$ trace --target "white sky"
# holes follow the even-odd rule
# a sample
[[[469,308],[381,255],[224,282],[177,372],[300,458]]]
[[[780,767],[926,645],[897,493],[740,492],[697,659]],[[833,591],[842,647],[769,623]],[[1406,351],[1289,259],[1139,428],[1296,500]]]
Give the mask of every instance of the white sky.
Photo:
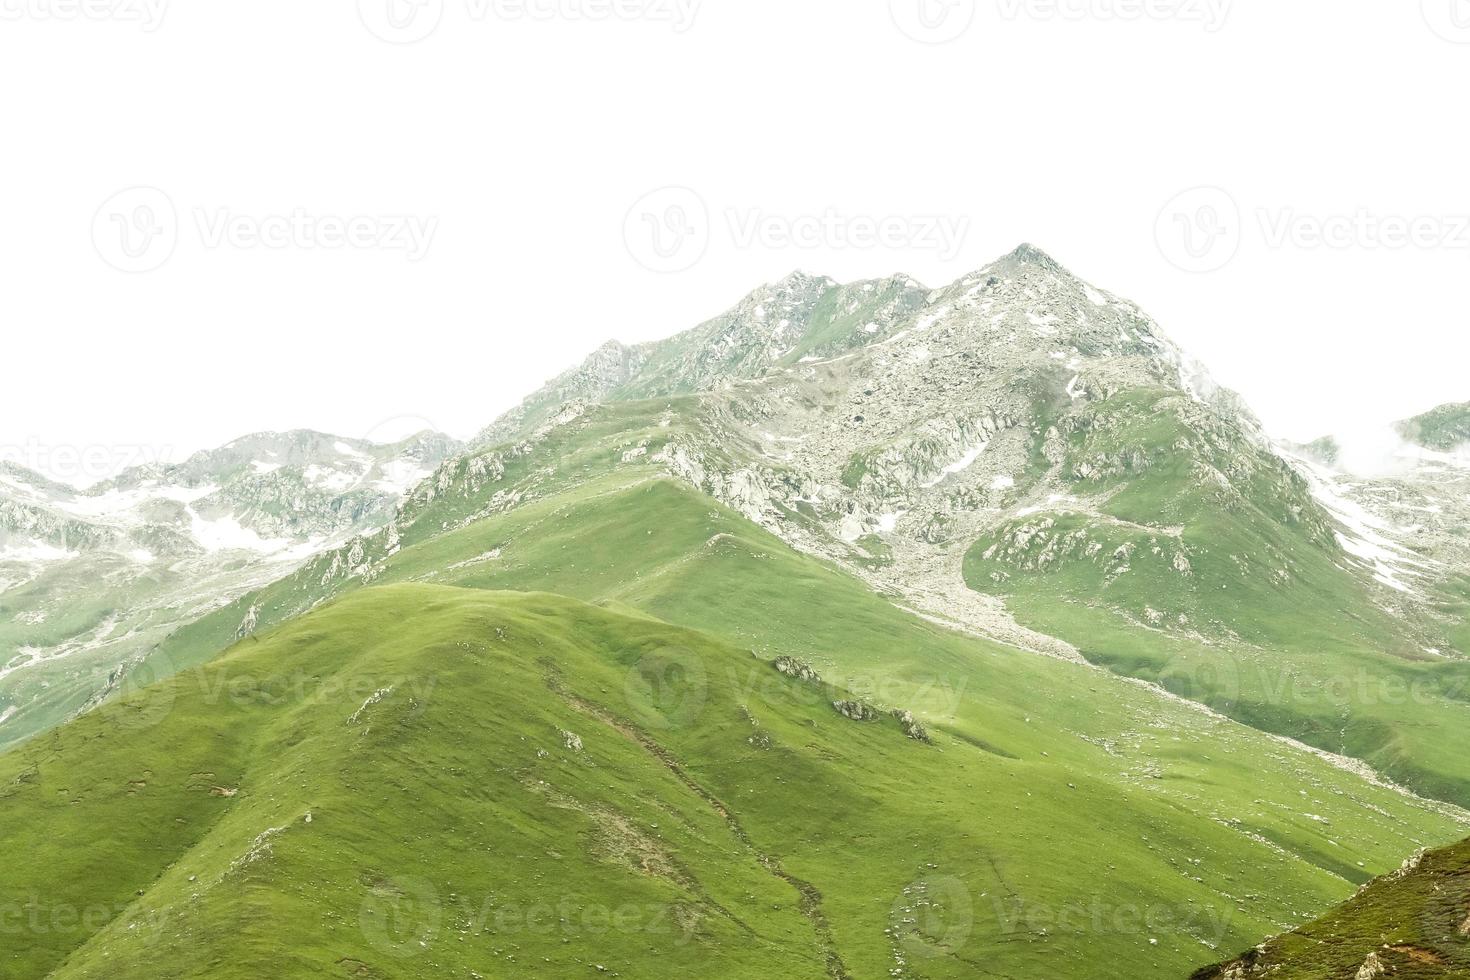
[[[1470,398],[1470,218],[1466,173],[1470,16],[1465,0],[1236,0],[1149,0],[1163,15],[1123,18],[1131,0],[702,0],[685,31],[670,22],[697,0],[616,0],[650,16],[594,21],[572,0],[430,0],[407,30],[439,25],[416,45],[385,44],[387,0],[172,2],[151,32],[135,21],[72,16],[79,1],[121,15],[157,16],[159,0],[0,0],[1,181],[0,453],[44,469],[55,447],[103,448],[117,458],[184,454],[254,430],[310,427],[350,436],[397,433],[405,416],[465,437],[605,339],[648,340],[683,330],[796,267],[848,280],[902,271],[939,286],[1030,240],[1086,278],[1137,301],[1283,436],[1307,437]],[[213,237],[220,215],[243,216],[245,230],[297,210],[314,219],[411,216],[430,239],[416,262],[405,248],[311,248],[303,230],[273,248]],[[921,243],[868,248],[825,230],[814,247],[743,237],[752,208],[782,224],[831,211],[847,221],[937,215],[969,226],[953,255]],[[1295,229],[1362,210],[1379,219],[1433,217],[1421,244],[1389,249],[1353,228],[1346,248],[1274,240],[1282,214],[1296,215]],[[666,185],[693,189],[694,246],[668,260],[682,271],[657,273],[640,199]],[[1170,200],[1202,184],[1228,191],[1179,199],[1197,234],[1226,228],[1198,264],[1224,268],[1193,273]],[[126,274],[119,219],[165,230],[136,261],[159,268]],[[178,223],[136,213],[158,196],[113,196],[135,185],[162,189]],[[965,33],[943,46],[914,41],[922,2],[938,31]],[[683,202],[667,195],[650,199],[654,218]],[[1215,31],[1192,16],[1225,15]],[[519,17],[521,3],[551,16]]]

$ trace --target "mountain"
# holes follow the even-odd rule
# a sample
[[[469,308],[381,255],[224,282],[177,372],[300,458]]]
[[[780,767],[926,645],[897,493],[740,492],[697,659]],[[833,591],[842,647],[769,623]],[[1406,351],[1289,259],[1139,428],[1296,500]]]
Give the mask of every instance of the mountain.
[[[1390,977],[1435,980],[1470,977],[1470,841],[1450,848],[1416,853],[1395,871],[1363,887],[1352,899],[1319,920],[1261,944],[1237,960],[1196,972],[1193,980],[1247,980],[1258,976],[1285,980],[1330,980],[1339,976],[1372,980]]]
[[[1465,405],[1446,405],[1417,417],[1378,430],[1354,431],[1323,437],[1309,445],[1288,447],[1299,459],[1324,505],[1338,517],[1344,529],[1343,546],[1354,560],[1371,569],[1376,580],[1392,589],[1391,603],[1406,617],[1419,618],[1434,628],[1422,632],[1426,654],[1439,658],[1457,658],[1470,648],[1470,526],[1470,436],[1461,435],[1466,417]]]
[[[739,380],[758,379],[778,368],[838,354],[891,337],[897,325],[923,306],[926,290],[907,276],[846,285],[796,272],[780,282],[760,288],[724,314],[668,340],[629,347],[611,340],[577,367],[552,380],[472,440],[472,446],[484,447],[506,442],[543,424],[566,405],[654,397],[719,389]]]
[[[1424,414],[1397,424],[1396,431],[1407,441],[1440,452],[1454,452],[1470,444],[1470,403],[1457,403],[1438,407]]]
[[[81,492],[11,465],[0,470],[0,746],[25,738],[105,696],[130,662],[172,632],[241,594],[282,576],[308,557],[389,520],[400,498],[458,447],[448,438],[430,432],[387,446],[304,431],[249,435],[217,450],[199,453],[179,464],[134,468]]]
[[[663,343],[605,346],[447,457],[381,519],[157,637],[128,662],[93,709],[0,754],[0,834],[24,860],[0,885],[0,906],[34,911],[7,956],[16,976],[662,976],[1138,977],[1175,976],[1313,920],[1413,853],[1470,835],[1470,769],[1462,739],[1470,669],[1450,552],[1422,569],[1386,550],[1321,464],[1271,442],[1239,397],[1217,385],[1135,305],[1086,283],[1026,245],[950,286],[931,290],[906,277],[847,285],[800,274],[759,289],[724,314]],[[73,845],[101,826],[115,839],[105,851]]]
[[[1470,694],[1465,592],[1455,570],[1470,568],[1470,554],[1446,563],[1432,590],[1409,586],[1422,560],[1384,547],[1380,534],[1312,465],[1271,443],[1240,398],[1219,385],[1135,305],[1078,279],[1034,246],[1023,247],[943,289],[927,290],[905,277],[845,286],[799,274],[755,292],[721,316],[664,343],[603,349],[489,428],[476,445],[513,444],[600,405],[670,398],[669,412],[697,419],[690,435],[631,440],[627,451],[678,476],[806,551],[841,565],[923,613],[1008,643],[1091,662],[1154,683],[1257,727],[1367,762],[1382,773],[1428,794],[1470,805],[1470,772],[1448,750]]]
[[[186,666],[184,652],[216,641],[195,634],[166,646],[176,672],[0,756],[0,834],[20,858],[0,885],[0,906],[31,910],[5,961],[16,977],[496,976],[679,975],[696,968],[726,977],[902,977],[1175,975],[1302,921],[1417,848],[1470,832],[1470,816],[1364,778],[1355,768],[1092,668],[1003,647],[905,613],[852,577],[801,553],[707,496],[607,451],[633,421],[656,430],[661,414],[645,410],[551,435],[539,449],[568,467],[549,477],[535,449],[478,495],[480,501],[542,478],[537,499],[432,535],[471,503],[451,484],[403,527],[400,551],[371,563],[373,583],[334,577],[338,598],[319,603],[325,556],[250,600],[264,619],[291,602],[317,606],[232,644],[236,615],[216,614],[228,652]],[[108,848],[77,847],[108,827]]]

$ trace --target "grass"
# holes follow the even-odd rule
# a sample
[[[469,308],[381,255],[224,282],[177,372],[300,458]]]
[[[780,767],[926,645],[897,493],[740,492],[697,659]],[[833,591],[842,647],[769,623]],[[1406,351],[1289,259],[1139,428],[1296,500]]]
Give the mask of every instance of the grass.
[[[1378,957],[1382,975],[1411,980],[1439,980],[1470,976],[1470,846],[1469,842],[1424,855],[1410,871],[1378,881],[1347,903],[1307,926],[1273,939],[1248,955],[1247,961],[1263,973],[1286,980],[1322,980],[1358,976],[1371,957]],[[1198,971],[1194,980],[1222,980],[1225,968],[1215,967]]]
[[[0,832],[14,856],[0,899],[12,913],[3,969],[15,977],[487,976],[684,975],[787,977],[914,975],[1178,976],[1216,948],[1236,948],[1301,909],[1323,908],[1347,892],[1355,858],[1380,870],[1417,835],[1450,836],[1452,823],[1320,765],[1270,756],[1253,733],[1200,719],[1146,718],[1152,699],[1084,669],[975,649],[959,638],[901,623],[850,595],[845,627],[811,655],[821,663],[868,635],[867,658],[845,657],[847,671],[892,667],[896,691],[918,694],[935,665],[886,644],[923,642],[953,670],[988,676],[996,689],[964,695],[947,716],[926,705],[935,745],[909,740],[892,718],[865,724],[841,719],[829,702],[862,692],[786,678],[739,644],[557,596],[406,584],[361,589],[0,758]],[[745,584],[726,599],[730,613],[760,601],[779,619],[779,588],[744,574],[770,557],[738,547],[711,552],[707,571]],[[1096,744],[1100,728],[1127,720],[1151,730],[1153,747]],[[1279,840],[1278,850],[1219,816],[1228,799]],[[632,600],[678,608],[704,601],[649,582]],[[1050,697],[1018,699],[1017,682],[1038,690],[1049,673]],[[815,563],[806,570],[808,602],[824,576]],[[1091,683],[1118,689],[1101,704]],[[1127,773],[1157,764],[1162,779]],[[1320,809],[1331,828],[1299,815]],[[1276,782],[1289,767],[1301,781]]]
[[[1403,623],[1379,608],[1360,580],[1346,572],[1328,529],[1306,518],[1305,487],[1280,463],[1241,452],[1200,425],[1179,422],[1191,410],[1176,397],[1134,391],[1103,404],[1093,426],[1072,435],[1072,466],[1091,461],[1100,472],[1077,479],[1079,494],[1107,494],[1099,516],[1056,503],[1047,511],[1014,520],[970,547],[965,576],[974,589],[1006,596],[1010,607],[1026,625],[1071,641],[1091,660],[1121,674],[1154,681],[1252,726],[1360,759],[1422,794],[1470,806],[1470,767],[1457,739],[1470,722],[1470,662],[1438,659],[1415,644]],[[1229,473],[1225,483],[1209,478],[1211,473]]]
[[[16,858],[0,886],[1,975],[73,977],[716,975],[733,977],[908,976],[1174,977],[1321,913],[1417,848],[1463,837],[1462,819],[1364,780],[1253,730],[1168,700],[1107,672],[1026,654],[928,624],[646,463],[621,463],[628,447],[661,445],[689,425],[663,401],[602,408],[524,451],[496,450],[496,468],[466,460],[408,505],[396,551],[383,536],[363,543],[365,576],[344,573],[345,549],[174,634],[130,680],[166,679],[0,756],[0,835]],[[838,698],[915,712],[934,744],[907,739],[890,714],[865,725],[837,715]],[[770,667],[786,655],[813,665],[823,683],[798,682]],[[234,632],[251,603],[261,606],[261,633],[235,645]]]

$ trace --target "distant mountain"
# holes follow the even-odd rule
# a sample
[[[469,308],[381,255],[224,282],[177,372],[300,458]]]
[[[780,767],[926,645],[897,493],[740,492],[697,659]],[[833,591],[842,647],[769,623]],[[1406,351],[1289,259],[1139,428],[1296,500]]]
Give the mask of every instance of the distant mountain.
[[[1440,406],[1424,414],[1397,424],[1396,429],[1406,440],[1429,449],[1445,452],[1452,452],[1470,443],[1470,402]]]
[[[122,668],[169,633],[244,592],[287,573],[305,559],[358,533],[387,524],[402,496],[458,447],[449,437],[427,432],[388,446],[304,431],[251,435],[178,464],[134,468],[82,492],[12,465],[0,468],[0,745],[24,738],[109,693]]]

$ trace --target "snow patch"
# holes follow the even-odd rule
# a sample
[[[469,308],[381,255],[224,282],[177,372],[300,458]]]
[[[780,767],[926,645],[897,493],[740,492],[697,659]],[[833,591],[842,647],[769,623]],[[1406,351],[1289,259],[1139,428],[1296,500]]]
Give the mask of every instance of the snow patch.
[[[78,552],[58,547],[42,541],[29,541],[22,544],[12,544],[0,547],[0,561],[14,561],[32,563],[52,563],[70,560],[79,557]]]
[[[1335,534],[1341,548],[1372,571],[1375,580],[1400,592],[1414,594],[1414,590],[1403,580],[1405,576],[1418,578],[1429,565],[1413,556],[1409,549],[1391,540],[1385,533],[1393,531],[1387,524],[1358,504],[1337,492],[1332,473],[1308,461],[1298,460],[1299,465],[1306,474],[1313,496],[1342,527]]]
[[[191,524],[191,533],[197,543],[207,551],[247,550],[262,554],[275,554],[290,548],[291,542],[279,539],[274,540],[264,539],[252,529],[246,528],[233,518],[223,517],[208,521],[190,506],[188,513]]]
[[[937,477],[921,486],[926,489],[936,486],[942,482],[949,476],[957,474],[969,468],[975,462],[988,446],[988,440],[970,449],[956,462],[944,468]]]

